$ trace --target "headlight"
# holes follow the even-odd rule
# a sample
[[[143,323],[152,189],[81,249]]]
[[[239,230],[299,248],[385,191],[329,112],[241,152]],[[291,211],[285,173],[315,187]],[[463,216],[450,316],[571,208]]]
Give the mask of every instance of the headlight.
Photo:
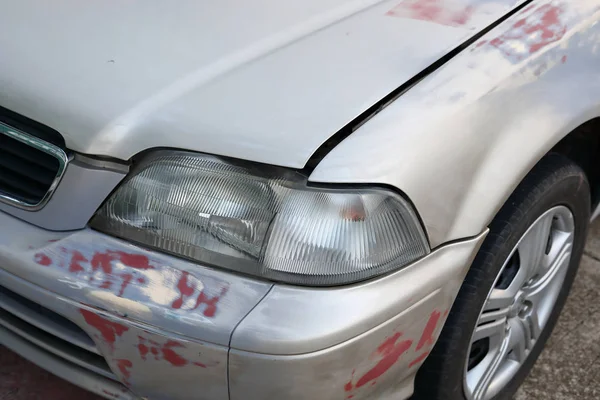
[[[366,279],[397,269],[428,253],[429,247],[419,222],[411,207],[401,197],[390,191],[370,188],[327,188],[307,186],[306,178],[297,173],[282,169],[223,161],[219,158],[184,152],[163,151],[146,160],[98,211],[91,223],[95,229],[202,263],[264,278],[300,285],[339,285]]]

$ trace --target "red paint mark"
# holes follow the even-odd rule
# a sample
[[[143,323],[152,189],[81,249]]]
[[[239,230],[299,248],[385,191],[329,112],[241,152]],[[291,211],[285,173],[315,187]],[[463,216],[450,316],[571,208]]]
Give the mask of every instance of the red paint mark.
[[[563,57],[562,55],[561,62],[563,64],[565,64],[567,60],[567,56],[565,54]]]
[[[71,261],[69,265],[69,271],[72,273],[76,273],[81,272],[85,270],[81,264],[83,262],[88,262],[88,261],[80,252],[75,250],[72,254]]]
[[[117,295],[117,296],[122,297],[124,293],[125,290],[133,278],[133,275],[131,274],[126,273],[121,275],[122,279],[122,283],[119,291]]]
[[[458,27],[466,25],[471,19],[476,9],[472,6],[465,6],[464,2],[458,1],[453,2],[438,0],[405,0],[394,8],[385,14],[389,16],[404,18],[421,20],[454,27]]]
[[[447,309],[446,311],[445,309],[443,316],[446,317],[449,315],[449,309]]]
[[[103,394],[104,394],[116,399],[119,399],[121,397],[120,394],[113,393],[108,391],[109,390],[104,389],[102,390]]]
[[[133,365],[131,361],[126,359],[117,359],[119,360],[115,360],[118,368],[121,373],[123,380],[126,385],[129,385],[129,379],[131,376],[131,374],[129,370]]]
[[[121,336],[125,332],[129,330],[129,328],[119,323],[113,322],[98,315],[90,311],[84,309],[80,309],[80,312],[88,324],[98,330],[106,342],[111,346],[113,346],[116,340],[116,338]]]
[[[141,277],[140,277],[137,279],[138,283],[143,284],[145,283],[145,279]]]
[[[91,263],[93,271],[100,269],[107,274],[112,274],[112,261],[118,261],[131,268],[143,270],[147,270],[155,268],[150,263],[148,257],[140,254],[132,254],[120,251],[107,251],[103,252],[98,252],[94,254]]]
[[[110,280],[106,280],[101,284],[100,288],[103,289],[110,289],[112,285],[112,282]]]
[[[493,46],[497,48],[507,57],[515,62],[523,60],[525,58],[562,39],[566,32],[567,28],[561,21],[561,17],[565,10],[563,5],[544,4],[538,8],[529,15],[518,20],[512,26],[507,32],[489,42]],[[518,51],[524,47],[524,50]]]
[[[174,366],[179,367],[186,365],[188,361],[175,352],[172,348],[181,348],[185,346],[177,342],[170,340],[162,347],[162,352],[164,359]]]
[[[186,296],[192,296],[195,290],[196,289],[189,285],[187,280],[190,273],[183,271],[182,275],[178,282],[176,286],[180,293],[180,297],[172,303],[171,307],[175,309],[179,309],[182,307],[184,300]]]
[[[223,295],[227,293],[228,287],[223,287],[220,292],[220,294],[210,297],[201,289],[198,295],[195,304],[192,310],[194,310],[203,305],[205,306],[203,313],[205,317],[213,317],[216,313],[217,309],[217,305]],[[193,296],[197,289],[189,283],[190,273],[183,271],[181,276],[176,286],[176,287],[180,293],[180,297],[173,301],[171,307],[174,309],[181,309],[186,298]]]
[[[54,243],[59,241],[61,239],[50,239],[52,240],[48,240],[47,243]]]
[[[429,352],[425,352],[409,363],[409,368],[411,368],[422,361],[426,359],[426,358],[429,354]]]
[[[355,388],[359,388],[373,381],[378,378],[391,368],[399,359],[403,354],[409,350],[413,342],[412,340],[405,340],[398,342],[398,340],[403,334],[399,332],[385,340],[378,348],[375,353],[380,359],[374,367],[368,371],[357,381],[355,385],[351,384],[353,379],[344,386],[344,390],[348,392]]]
[[[171,340],[162,345],[154,341],[138,336],[139,342],[137,346],[140,355],[143,360],[147,360],[147,356],[150,351],[156,361],[164,360],[176,367],[181,367],[190,364],[190,361],[175,351],[177,348],[185,349],[185,346],[179,342]],[[191,362],[192,365],[198,366],[202,368],[207,368],[209,365],[199,362]]]
[[[217,308],[217,304],[222,296],[227,292],[227,288],[225,287],[221,289],[220,295],[215,296],[210,298],[205,295],[203,291],[198,296],[194,309],[198,308],[202,303],[206,306],[203,313],[206,317],[212,317],[215,315]]]
[[[37,264],[44,266],[49,266],[53,263],[52,262],[51,258],[46,255],[42,253],[37,253],[36,255],[35,253],[34,259]]]
[[[139,337],[137,338],[141,339],[140,342],[137,347],[140,355],[143,360],[146,360],[146,357],[149,351],[148,347],[142,342],[143,338]]]
[[[416,352],[423,348],[426,344],[433,345],[435,341],[434,338],[434,332],[436,328],[441,315],[440,311],[434,310],[431,315],[428,321],[421,337],[416,348]]]

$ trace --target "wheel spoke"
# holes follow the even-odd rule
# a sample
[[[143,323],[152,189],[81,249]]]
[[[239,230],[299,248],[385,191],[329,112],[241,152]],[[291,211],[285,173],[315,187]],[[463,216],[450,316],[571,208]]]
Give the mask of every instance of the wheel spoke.
[[[487,323],[476,327],[472,340],[473,343],[484,338],[489,338],[494,337],[500,335],[504,335],[506,324],[506,319],[501,319],[496,321]]]
[[[509,325],[508,340],[509,342],[508,347],[512,358],[517,362],[521,363],[526,359],[529,340],[527,338],[528,334],[528,330],[525,323],[521,320],[516,318],[510,320]]]
[[[503,361],[507,356],[510,349],[510,337],[505,334],[500,342],[496,352],[491,360],[487,365],[485,369],[481,375],[473,392],[473,400],[485,400],[487,391],[496,373],[502,364]],[[503,329],[504,333],[507,332]]]
[[[536,276],[540,270],[544,270],[544,265],[547,261],[546,253],[554,216],[554,213],[547,213],[532,226],[521,240],[517,247],[519,253],[520,265],[520,270],[523,270],[522,282],[526,282]]]

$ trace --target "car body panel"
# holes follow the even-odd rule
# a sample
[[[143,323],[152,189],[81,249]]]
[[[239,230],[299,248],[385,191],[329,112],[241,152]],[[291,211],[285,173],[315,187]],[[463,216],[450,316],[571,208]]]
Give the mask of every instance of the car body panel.
[[[0,212],[0,286],[63,317],[80,328],[93,342],[92,351],[75,336],[69,344],[83,349],[70,354],[64,343],[56,347],[54,338],[65,340],[58,327],[33,317],[24,319],[41,331],[42,342],[34,340],[23,329],[15,330],[13,321],[25,318],[0,299],[0,324],[13,332],[0,331],[0,342],[47,368],[55,366],[59,375],[71,374],[67,378],[107,398],[130,398],[130,393],[152,399],[226,399],[230,388],[247,400],[262,400],[268,391],[281,396],[286,392],[283,383],[315,379],[313,387],[302,392],[290,387],[295,399],[311,399],[323,388],[341,398],[350,395],[360,398],[373,394],[406,395],[412,392],[414,374],[433,346],[462,281],[485,235],[444,247],[398,272],[343,288],[298,288],[257,280],[195,264],[133,245],[87,229],[71,232],[50,232]],[[90,368],[87,359],[95,354],[102,356],[116,381],[120,382],[122,389],[105,379],[106,374],[94,375],[98,367]],[[377,372],[377,387],[365,387],[362,383]],[[390,365],[389,351],[398,355]],[[338,372],[330,374],[325,367],[329,365]],[[362,351],[380,356],[367,358]],[[258,366],[272,372],[266,376]],[[275,296],[267,296],[276,287]],[[338,370],[340,363],[348,363]]]
[[[92,0],[82,4],[74,0],[47,1],[27,0],[8,4],[0,17],[0,86],[0,105],[56,129],[63,135],[69,148],[82,153],[128,159],[142,150],[155,147],[175,147],[301,169],[316,149],[338,130],[396,88],[517,5],[523,0],[443,0],[439,5],[427,0],[317,0],[280,3],[274,0],[241,1],[180,1],[177,6],[157,0],[124,3],[116,1]]]
[[[234,328],[271,288],[272,284],[218,271],[189,262],[144,249],[88,229],[67,233],[48,232],[27,224],[0,212],[0,264],[5,271],[21,277],[42,288],[57,293],[71,300],[145,324],[164,328],[175,334],[220,345],[227,346]]]
[[[399,311],[411,307],[435,293],[436,297],[436,307],[450,307],[475,254],[486,234],[482,234],[474,238],[445,246],[418,261],[395,272],[376,279],[348,286],[326,289],[297,287],[277,284],[237,327],[231,339],[231,348],[274,355],[291,355],[313,352],[331,347],[355,337],[376,327],[397,316]]]
[[[521,180],[542,157],[566,135],[581,124],[600,115],[600,80],[596,66],[600,64],[600,28],[598,24],[600,3],[594,0],[554,1],[536,1],[498,26],[404,94],[333,149],[316,168],[309,180],[316,182],[354,183],[359,182],[388,184],[399,188],[412,200],[423,220],[433,248],[449,241],[478,234],[490,221]]]

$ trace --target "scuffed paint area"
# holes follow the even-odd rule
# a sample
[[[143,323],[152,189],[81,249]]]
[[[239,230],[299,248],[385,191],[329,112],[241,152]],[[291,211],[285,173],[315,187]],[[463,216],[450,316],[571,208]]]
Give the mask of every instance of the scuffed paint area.
[[[149,307],[160,307],[176,314],[187,314],[187,318],[214,318],[218,316],[220,301],[228,293],[229,283],[208,277],[198,278],[191,272],[178,270],[157,259],[151,259],[148,255],[131,251],[127,252],[120,249],[111,249],[100,245],[75,248],[66,243],[62,245],[50,246],[33,254],[33,261],[42,267],[58,269],[64,273],[63,283],[86,292],[88,297],[111,303],[111,308],[124,308],[118,312],[129,314],[128,310],[135,315],[136,309],[141,313]],[[133,300],[143,308],[131,304],[126,300]]]
[[[442,312],[437,310],[433,310],[430,315],[420,337],[416,338],[405,337],[403,332],[396,332],[392,335],[386,338],[369,358],[369,363],[376,362],[370,368],[361,374],[357,374],[358,367],[352,371],[351,378],[344,386],[345,398],[350,399],[354,398],[357,394],[357,390],[364,386],[373,386],[377,385],[377,380],[381,377],[389,382],[390,377],[385,375],[392,367],[401,362],[407,365],[408,369],[414,368],[422,363],[429,354],[443,325],[441,322]],[[444,318],[449,314],[446,310],[443,314]],[[355,379],[356,374],[359,378]]]
[[[455,27],[459,27],[467,25],[470,21],[475,11],[475,6],[460,0],[405,0],[386,13],[387,16],[420,20]]]
[[[484,40],[475,45],[478,47],[488,44],[498,49],[506,57],[514,62],[521,61],[563,38],[567,31],[565,16],[567,9],[567,5],[559,3],[551,3],[538,6],[534,5],[526,8],[523,12],[524,16],[514,22],[506,32],[490,40]]]

